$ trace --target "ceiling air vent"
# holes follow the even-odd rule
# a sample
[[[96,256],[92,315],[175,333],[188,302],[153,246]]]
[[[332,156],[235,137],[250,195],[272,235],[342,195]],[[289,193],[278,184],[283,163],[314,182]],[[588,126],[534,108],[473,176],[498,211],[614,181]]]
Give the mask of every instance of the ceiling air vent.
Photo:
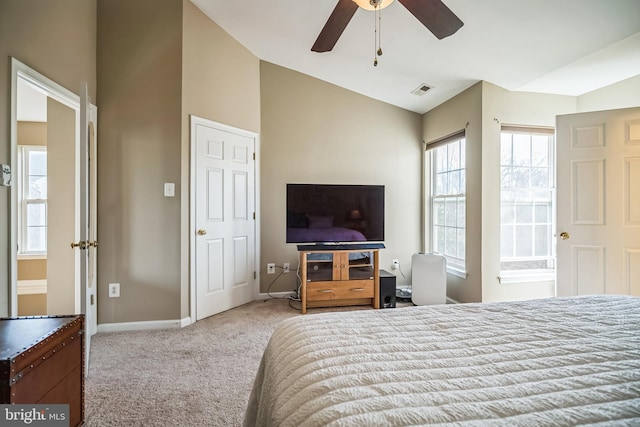
[[[428,92],[428,91],[432,89],[432,87],[427,85],[423,83],[411,92],[411,94],[418,96],[421,96]]]

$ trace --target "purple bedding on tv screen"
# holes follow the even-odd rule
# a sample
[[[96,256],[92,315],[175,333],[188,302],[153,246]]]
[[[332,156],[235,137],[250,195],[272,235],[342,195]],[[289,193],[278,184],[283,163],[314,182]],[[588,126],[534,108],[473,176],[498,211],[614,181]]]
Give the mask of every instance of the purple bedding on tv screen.
[[[287,242],[341,242],[362,241],[366,241],[365,236],[359,231],[347,228],[339,227],[331,227],[327,228],[287,228]]]

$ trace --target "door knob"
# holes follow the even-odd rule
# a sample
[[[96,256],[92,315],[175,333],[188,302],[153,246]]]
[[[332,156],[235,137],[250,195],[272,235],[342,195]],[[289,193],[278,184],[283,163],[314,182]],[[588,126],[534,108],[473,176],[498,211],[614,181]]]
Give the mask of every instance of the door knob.
[[[88,246],[88,242],[86,241],[81,241],[77,242],[72,242],[69,246],[73,249],[77,247],[82,250],[86,250]]]
[[[203,229],[199,229],[197,232],[197,234],[202,236],[207,234],[207,231]]]
[[[559,235],[562,240],[566,240],[570,238],[570,237],[569,233],[565,232],[561,232],[560,235]]]

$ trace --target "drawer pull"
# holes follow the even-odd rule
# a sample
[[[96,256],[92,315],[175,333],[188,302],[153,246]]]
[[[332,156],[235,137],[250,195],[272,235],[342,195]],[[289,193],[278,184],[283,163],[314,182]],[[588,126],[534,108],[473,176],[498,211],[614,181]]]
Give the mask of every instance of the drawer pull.
[[[323,293],[331,293],[334,291],[331,289],[325,289],[323,290],[318,290],[318,292]]]
[[[351,291],[358,292],[365,291],[365,288],[352,288]]]

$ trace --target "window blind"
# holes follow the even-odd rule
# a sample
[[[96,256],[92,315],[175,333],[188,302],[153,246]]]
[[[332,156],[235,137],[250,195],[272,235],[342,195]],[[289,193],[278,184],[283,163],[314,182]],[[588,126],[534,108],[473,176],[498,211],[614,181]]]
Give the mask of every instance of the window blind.
[[[555,128],[539,127],[515,126],[502,125],[501,130],[502,132],[517,133],[535,134],[550,135],[555,135]]]
[[[465,130],[460,130],[442,138],[432,141],[426,144],[425,150],[428,151],[460,139],[465,137]]]

